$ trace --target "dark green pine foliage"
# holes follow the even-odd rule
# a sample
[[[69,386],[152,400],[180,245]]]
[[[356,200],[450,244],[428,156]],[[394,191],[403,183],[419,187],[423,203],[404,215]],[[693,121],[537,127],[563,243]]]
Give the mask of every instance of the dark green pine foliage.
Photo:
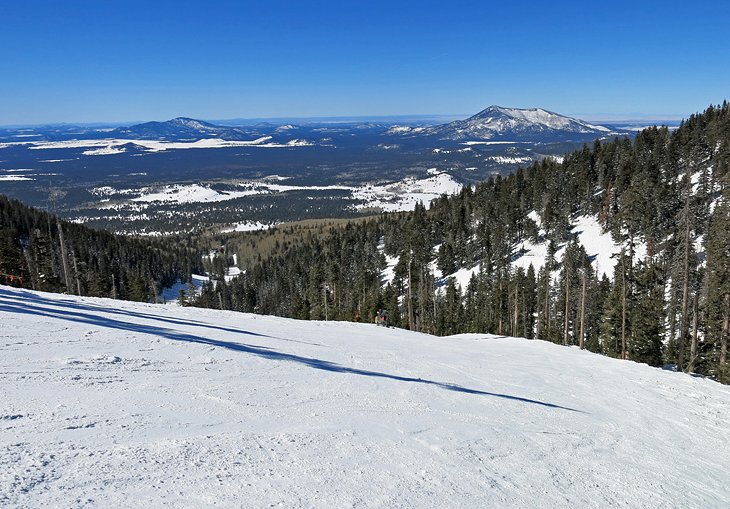
[[[728,381],[727,346],[730,323],[730,232],[728,177],[730,166],[730,105],[724,103],[690,117],[674,132],[664,127],[648,128],[632,138],[598,141],[558,160],[548,157],[507,177],[497,176],[452,196],[435,199],[428,210],[420,203],[412,213],[385,214],[373,220],[333,230],[248,264],[240,278],[207,287],[197,304],[230,309],[305,318],[371,321],[378,307],[387,307],[391,322],[413,330],[442,334],[481,332],[539,338],[560,344],[581,345],[590,351],[656,365],[668,364]],[[585,216],[594,218],[622,249],[606,278],[606,267],[595,266],[579,242],[572,221]],[[544,266],[524,269],[514,265],[529,244],[547,245],[548,256]],[[462,288],[450,278],[433,277],[467,270],[474,274]],[[393,281],[384,282],[385,256],[396,258]],[[58,256],[49,258],[52,268],[59,265]]]
[[[700,371],[712,373],[725,383],[730,383],[730,367],[728,363],[728,343],[730,339],[730,173],[726,173],[722,185],[721,196],[716,203],[708,230],[706,284],[706,346],[703,350],[703,358],[699,365]]]
[[[664,315],[663,304],[664,288],[661,276],[661,269],[656,265],[650,262],[640,264],[636,271],[636,290],[635,301],[631,311],[631,336],[629,348],[629,359],[641,362],[654,366],[659,366],[663,363],[662,344],[664,337]]]
[[[203,271],[200,252],[186,245],[192,245],[192,240],[181,238],[153,239],[118,236],[107,232],[93,230],[81,225],[60,221],[48,213],[34,209],[0,195],[0,273],[8,275],[0,277],[0,282],[36,290],[143,301],[153,301],[163,287],[169,286],[179,279],[188,280],[193,271]],[[63,229],[69,275],[64,274],[59,228]],[[13,276],[13,284],[9,280],[9,276]]]

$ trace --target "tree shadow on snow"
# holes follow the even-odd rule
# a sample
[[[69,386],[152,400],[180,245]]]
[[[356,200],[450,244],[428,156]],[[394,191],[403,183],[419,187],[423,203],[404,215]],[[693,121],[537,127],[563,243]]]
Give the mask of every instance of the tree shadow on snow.
[[[264,335],[231,327],[214,325],[196,320],[185,320],[151,314],[108,307],[101,305],[96,305],[66,298],[52,299],[45,298],[39,295],[22,290],[17,290],[7,291],[3,288],[0,292],[0,299],[5,298],[9,298],[15,300],[22,300],[41,305],[47,305],[57,307],[61,306],[84,311],[99,312],[103,313],[114,314],[168,323],[175,325],[181,325],[198,327],[222,331],[226,332],[268,337],[285,341],[305,344],[316,346],[325,347],[325,345],[315,343]],[[11,295],[6,297],[5,293],[10,293]]]
[[[21,303],[6,300],[6,291],[0,291],[0,311],[62,319],[96,326],[147,334],[171,340],[212,346],[248,354],[271,360],[294,362],[311,368],[330,372],[348,374],[435,386],[445,390],[468,394],[496,397],[551,408],[581,413],[586,413],[580,410],[547,402],[505,394],[468,388],[456,384],[349,367],[325,360],[286,353],[269,347],[212,339],[194,335],[168,328],[144,324],[132,323],[82,312],[44,307],[27,302]],[[76,302],[56,301],[48,299],[47,303],[56,306],[67,306]],[[273,337],[262,334],[236,329],[235,332],[260,337]],[[107,308],[100,308],[95,311],[107,312]],[[41,301],[44,299],[40,298],[34,300]]]

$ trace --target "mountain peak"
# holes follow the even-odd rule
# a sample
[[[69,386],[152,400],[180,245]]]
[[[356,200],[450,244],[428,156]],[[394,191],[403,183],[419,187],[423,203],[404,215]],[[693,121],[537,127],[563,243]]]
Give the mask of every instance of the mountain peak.
[[[463,139],[467,138],[486,139],[497,137],[508,137],[517,138],[527,136],[543,135],[550,136],[563,136],[575,134],[583,135],[602,134],[610,131],[606,127],[590,124],[581,120],[559,114],[540,108],[510,108],[496,105],[492,105],[467,119],[453,122],[434,128],[433,132],[449,139]]]
[[[205,129],[205,130],[217,127],[212,124],[199,120],[187,117],[177,117],[167,121],[167,123],[189,128],[194,129]]]

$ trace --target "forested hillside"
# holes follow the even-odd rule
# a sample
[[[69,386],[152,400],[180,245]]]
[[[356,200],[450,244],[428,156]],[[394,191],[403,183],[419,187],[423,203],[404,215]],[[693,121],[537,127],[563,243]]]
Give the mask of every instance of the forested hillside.
[[[727,102],[690,117],[674,133],[665,128],[648,128],[634,138],[595,143],[565,157],[562,162],[548,158],[505,178],[497,177],[453,196],[437,199],[429,210],[422,206],[408,214],[394,214],[332,231],[302,244],[279,246],[272,256],[245,265],[245,274],[227,283],[223,279],[206,287],[197,305],[313,319],[371,320],[377,307],[385,307],[394,325],[439,334],[487,332],[543,339],[654,365],[675,364],[682,370],[703,373],[728,382],[727,351],[730,306],[730,108]],[[612,271],[600,273],[595,253],[587,253],[574,226],[576,218],[593,218],[618,249],[611,258]],[[545,245],[547,253],[539,267],[517,263],[524,254],[525,245]],[[470,282],[459,285],[449,274],[471,273]]]
[[[80,295],[111,297],[128,300],[149,301],[157,299],[161,289],[180,279],[187,282],[191,273],[202,271],[202,261],[199,252],[186,246],[191,243],[182,237],[159,239],[125,237],[67,222],[45,212],[29,207],[0,195],[0,283],[31,289]]]

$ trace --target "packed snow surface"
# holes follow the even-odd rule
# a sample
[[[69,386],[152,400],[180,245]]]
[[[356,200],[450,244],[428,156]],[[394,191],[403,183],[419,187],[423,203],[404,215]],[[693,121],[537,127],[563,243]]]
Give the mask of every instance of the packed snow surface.
[[[0,505],[11,507],[424,507],[656,508],[671,507],[722,508],[730,498],[730,463],[727,452],[727,426],[730,421],[730,389],[710,381],[543,342],[476,334],[442,338],[363,323],[309,322],[228,312],[46,294],[0,287],[0,402]]]

